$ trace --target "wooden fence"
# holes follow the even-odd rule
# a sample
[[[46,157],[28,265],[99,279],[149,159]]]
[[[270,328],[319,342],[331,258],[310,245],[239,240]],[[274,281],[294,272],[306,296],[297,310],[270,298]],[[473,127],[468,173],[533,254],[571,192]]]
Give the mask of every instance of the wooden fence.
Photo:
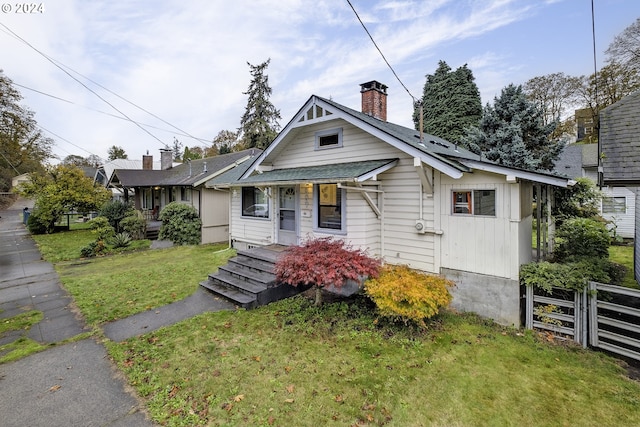
[[[555,335],[571,339],[585,347],[589,346],[598,348],[638,360],[640,360],[640,290],[598,283],[590,282],[588,288],[580,292],[554,288],[550,294],[543,294],[531,287],[526,288],[526,328],[546,331]]]

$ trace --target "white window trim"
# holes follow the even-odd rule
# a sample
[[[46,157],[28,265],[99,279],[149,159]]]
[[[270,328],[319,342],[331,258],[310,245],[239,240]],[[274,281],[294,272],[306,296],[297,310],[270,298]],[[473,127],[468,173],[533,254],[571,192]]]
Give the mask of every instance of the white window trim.
[[[315,143],[314,150],[321,150],[339,148],[343,146],[343,128],[334,128],[315,132]],[[338,135],[338,143],[334,145],[320,146],[320,137],[330,136],[333,135]]]
[[[251,187],[242,187],[240,190],[240,208],[241,218],[246,219],[264,221],[271,221],[271,199],[266,190],[262,190],[266,197],[266,202],[267,215],[265,216],[245,215],[244,212],[245,208],[243,205],[243,194],[244,188],[261,189],[258,187],[253,186]],[[256,204],[255,201],[254,199],[254,204]]]
[[[346,204],[347,200],[346,195],[346,190],[341,188],[337,188],[341,195],[341,229],[324,228],[318,227],[319,211],[319,202],[318,191],[319,185],[314,183],[313,188],[313,213],[312,217],[313,225],[313,231],[318,233],[340,235],[347,235],[346,224],[346,211],[347,213]]]
[[[450,205],[451,215],[456,216],[476,217],[493,218],[497,218],[498,206],[498,191],[494,188],[468,189],[452,189],[450,195]],[[494,215],[488,215],[476,214],[474,213],[475,199],[474,192],[481,192],[484,191],[494,191]],[[468,213],[456,213],[454,209],[454,204],[453,202],[454,198],[453,193],[465,193],[467,192],[471,193],[471,204],[472,212]]]

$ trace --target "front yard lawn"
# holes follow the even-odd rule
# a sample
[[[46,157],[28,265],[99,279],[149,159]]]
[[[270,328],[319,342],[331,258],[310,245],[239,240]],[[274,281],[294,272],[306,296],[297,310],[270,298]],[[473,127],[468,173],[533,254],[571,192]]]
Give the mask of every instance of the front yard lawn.
[[[552,344],[533,332],[501,327],[476,316],[445,312],[429,322],[426,331],[377,319],[371,304],[364,296],[316,307],[306,298],[299,296],[257,309],[208,313],[121,343],[104,340],[109,352],[147,406],[154,421],[167,426],[317,426],[373,425],[398,426],[477,426],[640,425],[640,383],[629,379],[621,363],[614,358],[567,344]],[[65,287],[70,291],[87,320],[94,326],[181,299],[194,291],[200,281],[235,253],[223,246],[205,245],[136,252],[93,259],[58,262],[56,266]]]
[[[235,251],[227,248],[226,244],[215,245],[179,246],[166,249],[150,250],[79,260],[60,262],[54,265],[65,288],[70,292],[89,324],[94,325],[123,318],[150,309],[159,307],[182,299],[196,291],[200,281],[206,280],[207,276],[234,255]]]
[[[629,379],[613,358],[569,345],[549,344],[532,333],[498,326],[475,316],[446,313],[429,323],[426,331],[378,322],[369,303],[362,298],[315,308],[310,301],[299,296],[251,311],[207,313],[156,332],[120,343],[108,343],[109,352],[129,378],[129,382],[145,400],[155,421],[169,426],[228,426],[245,425],[268,426],[480,426],[639,425],[640,384]]]

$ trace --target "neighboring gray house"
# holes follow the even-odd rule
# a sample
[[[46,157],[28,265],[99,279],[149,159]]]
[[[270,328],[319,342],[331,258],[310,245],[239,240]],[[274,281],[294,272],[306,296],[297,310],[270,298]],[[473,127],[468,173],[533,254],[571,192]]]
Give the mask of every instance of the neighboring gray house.
[[[638,193],[637,189],[640,185],[640,90],[626,97],[614,104],[600,111],[600,128],[599,141],[601,149],[602,175],[602,184],[610,186],[624,186],[635,192],[636,196],[635,223],[635,243],[634,260],[635,279],[640,282],[640,229],[639,224],[640,209],[638,209]]]
[[[602,217],[609,221],[609,229],[615,228],[615,234],[621,238],[634,239],[635,219],[635,191],[623,186],[602,186],[603,197],[599,209]],[[565,147],[556,163],[555,172],[569,177],[573,179],[585,177],[591,179],[594,183],[598,183],[598,144],[570,144]]]
[[[387,122],[387,87],[375,80],[361,85],[361,112],[325,98],[312,95],[275,139],[238,180],[240,168],[207,182],[207,188],[230,188],[230,236],[233,246],[240,249],[274,245],[297,245],[310,238],[332,237],[340,239],[392,264],[405,264],[417,270],[444,275],[455,281],[453,307],[473,311],[507,325],[520,325],[520,301],[519,267],[532,260],[532,204],[534,184],[566,187],[569,180],[553,174],[526,171],[498,165],[433,135],[422,135],[416,130]]]
[[[166,205],[173,201],[194,206],[202,221],[202,243],[214,243],[228,240],[229,232],[229,194],[227,190],[209,189],[204,187],[205,182],[234,168],[260,154],[260,150],[251,149],[203,159],[199,159],[173,166],[171,150],[163,150],[161,159],[162,169],[158,170],[151,169],[153,163],[150,155],[143,156],[143,169],[114,169],[108,183],[109,187],[120,189],[124,195],[125,200],[132,200],[136,208],[149,220],[156,220],[160,212]]]

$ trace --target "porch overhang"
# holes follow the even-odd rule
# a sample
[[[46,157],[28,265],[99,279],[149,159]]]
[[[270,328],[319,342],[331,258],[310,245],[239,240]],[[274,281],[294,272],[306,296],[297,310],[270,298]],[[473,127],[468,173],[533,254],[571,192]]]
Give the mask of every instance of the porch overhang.
[[[389,170],[397,165],[399,159],[382,159],[357,162],[335,163],[331,164],[293,168],[280,169],[276,169],[256,174],[237,181],[231,185],[246,186],[255,186],[292,185],[304,183],[318,184],[327,183],[361,183],[373,179],[379,174]]]

